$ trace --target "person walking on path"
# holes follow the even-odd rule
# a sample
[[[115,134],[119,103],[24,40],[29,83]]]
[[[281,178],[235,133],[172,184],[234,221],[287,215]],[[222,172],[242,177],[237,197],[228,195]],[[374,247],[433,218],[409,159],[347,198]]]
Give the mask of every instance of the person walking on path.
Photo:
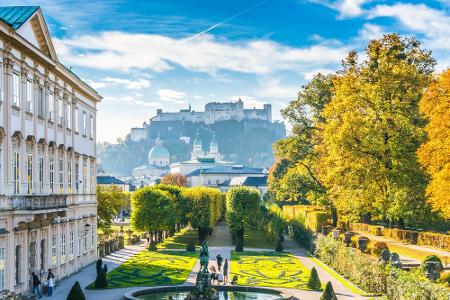
[[[33,293],[41,298],[42,298],[42,296],[40,290],[40,286],[41,282],[38,276],[33,272],[32,273],[32,277],[33,289]]]
[[[55,284],[54,280],[55,276],[54,275],[51,271],[51,269],[48,270],[47,283],[47,296],[50,297],[52,296],[53,288]]]
[[[229,259],[225,258],[224,266],[223,267],[224,283],[225,284],[227,283],[228,279],[228,260]]]
[[[220,252],[216,257],[217,262],[218,270],[221,271],[221,267],[222,265],[223,259],[220,254]]]

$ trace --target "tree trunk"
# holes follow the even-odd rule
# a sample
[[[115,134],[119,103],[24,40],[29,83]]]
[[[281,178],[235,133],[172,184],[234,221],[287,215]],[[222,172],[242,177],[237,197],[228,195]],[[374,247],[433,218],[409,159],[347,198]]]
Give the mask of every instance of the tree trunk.
[[[244,245],[244,229],[239,229],[237,230],[236,231],[236,245],[235,249],[238,253],[239,252],[243,251]]]
[[[337,210],[335,206],[331,205],[331,217],[332,225],[333,227],[337,227],[338,221],[338,217]]]
[[[404,220],[403,218],[399,218],[397,222],[396,223],[398,229],[405,229],[405,225]]]

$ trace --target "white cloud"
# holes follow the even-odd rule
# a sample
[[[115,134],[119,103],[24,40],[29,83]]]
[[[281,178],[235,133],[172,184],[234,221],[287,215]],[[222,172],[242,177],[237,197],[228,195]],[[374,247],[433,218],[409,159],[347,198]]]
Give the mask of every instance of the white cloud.
[[[382,27],[374,24],[367,23],[363,25],[363,27],[359,30],[358,34],[360,38],[367,41],[368,40],[372,40],[381,38],[385,33],[385,32]]]
[[[364,11],[362,7],[365,3],[369,2],[371,0],[310,0],[310,2],[321,4],[326,6],[339,12],[339,18],[343,18],[354,17],[362,15]]]
[[[348,48],[342,45],[328,45],[324,43],[319,43],[311,46],[300,48],[289,47],[269,40],[256,40],[245,42],[226,42],[218,41],[213,35],[203,35],[188,42],[182,42],[182,40],[155,34],[136,34],[120,32],[104,32],[97,35],[84,35],[67,39],[55,39],[55,44],[60,58],[65,64],[106,70],[128,71],[132,69],[148,69],[159,72],[172,69],[174,64],[193,71],[212,73],[222,70],[259,74],[266,74],[281,70],[297,70],[312,65],[319,66],[339,61],[346,55]]]
[[[104,82],[110,83],[123,86],[127,89],[134,90],[139,90],[150,87],[150,81],[145,79],[130,80],[128,79],[118,78],[108,77],[103,79]]]
[[[156,92],[156,93],[161,101],[168,102],[181,105],[187,104],[186,97],[186,93],[169,89],[161,89]]]
[[[255,96],[271,99],[295,99],[300,88],[296,86],[287,85],[283,85],[280,78],[267,77],[259,80],[259,84],[260,86]]]
[[[95,89],[102,88],[106,87],[106,83],[102,82],[96,82],[92,80],[88,79],[83,79],[85,82],[93,88]]]
[[[450,16],[445,13],[445,11],[431,8],[423,4],[402,4],[389,5],[377,5],[368,13],[368,18],[389,17],[397,19],[405,28],[414,32],[423,34],[425,38],[425,46],[426,46],[432,49],[450,49]]]

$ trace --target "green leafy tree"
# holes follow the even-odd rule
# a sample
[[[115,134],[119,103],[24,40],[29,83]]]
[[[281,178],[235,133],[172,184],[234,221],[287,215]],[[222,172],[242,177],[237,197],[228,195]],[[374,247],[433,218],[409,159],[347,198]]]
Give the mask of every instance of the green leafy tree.
[[[105,233],[109,233],[111,229],[112,222],[117,215],[122,205],[125,195],[123,191],[118,188],[114,186],[103,186],[97,185],[97,216],[98,214],[97,223],[97,227]]]
[[[155,235],[158,239],[161,231],[171,229],[174,223],[175,216],[173,206],[173,197],[169,192],[153,187],[145,187],[134,192],[131,199],[133,208],[131,215],[131,224],[134,230],[148,232],[152,237],[153,242]]]
[[[261,198],[257,189],[245,187],[236,187],[228,190],[226,197],[226,215],[228,226],[236,234],[236,251],[243,251],[244,241],[244,230],[247,229],[252,228],[258,225],[261,206]]]
[[[420,48],[419,42],[412,38],[403,38],[394,33],[377,40],[371,41],[366,50],[367,57],[359,63],[356,52],[351,52],[343,64],[343,69],[338,77],[333,80],[334,88],[334,96],[326,106],[321,115],[325,120],[322,127],[322,142],[314,147],[320,158],[319,178],[327,188],[327,194],[340,211],[351,219],[359,219],[361,214],[376,216],[381,219],[395,222],[402,227],[405,222],[416,222],[425,208],[424,193],[426,178],[416,157],[416,151],[423,139],[423,121],[419,114],[418,103],[431,78],[435,63],[429,52]]]
[[[192,187],[194,188],[183,189],[182,196],[189,200],[190,212],[189,218],[191,226],[198,230],[199,243],[203,241],[210,230],[217,222],[220,218],[222,213],[222,193],[216,189],[204,187]]]
[[[173,212],[175,219],[176,224],[178,227],[188,225],[190,217],[192,213],[191,209],[191,205],[190,200],[183,196],[183,192],[186,188],[180,186],[174,185],[163,184],[159,184],[154,186],[156,188],[165,191],[169,192],[173,197],[174,202],[173,203],[173,208],[174,208]]]

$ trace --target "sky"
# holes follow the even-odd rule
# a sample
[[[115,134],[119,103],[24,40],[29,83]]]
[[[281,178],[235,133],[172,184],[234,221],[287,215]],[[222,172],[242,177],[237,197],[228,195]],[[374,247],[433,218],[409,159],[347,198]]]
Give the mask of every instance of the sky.
[[[272,103],[274,119],[281,119],[280,110],[296,97],[298,90],[317,72],[328,73],[339,70],[341,61],[351,49],[363,51],[369,40],[381,37],[385,33],[395,32],[418,38],[424,48],[431,50],[438,62],[437,71],[447,68],[450,62],[450,0],[275,0],[154,0],[150,1],[98,0],[2,0],[0,5],[40,5],[52,36],[59,60],[98,91],[104,98],[98,106],[97,125],[97,140],[113,142],[129,133],[130,128],[139,127],[161,108],[165,111],[177,111],[191,105],[194,110],[201,111],[207,102],[243,100],[247,107],[261,107],[265,103]]]

